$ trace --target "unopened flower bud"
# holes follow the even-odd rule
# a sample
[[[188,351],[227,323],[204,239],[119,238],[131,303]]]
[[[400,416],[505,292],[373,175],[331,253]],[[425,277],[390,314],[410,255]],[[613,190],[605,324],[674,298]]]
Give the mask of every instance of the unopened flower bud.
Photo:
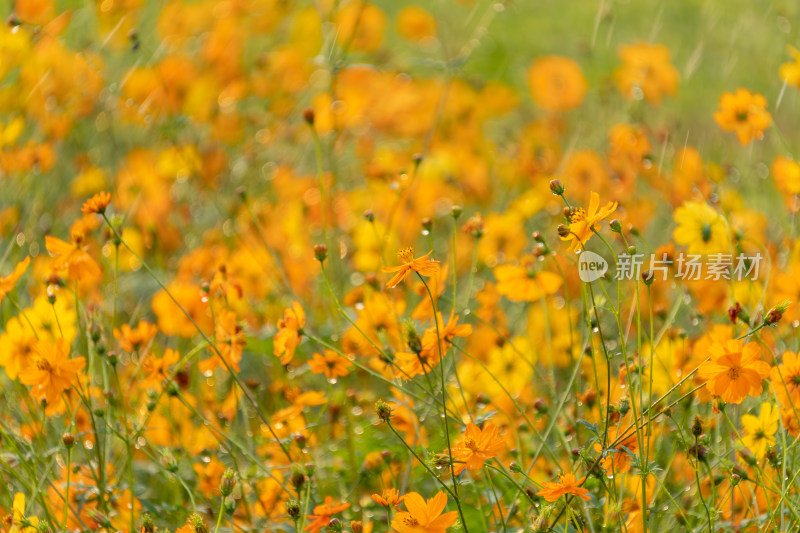
[[[306,474],[302,466],[293,463],[291,470],[292,470],[290,479],[292,484],[298,492],[302,489],[306,481]]]
[[[73,434],[72,434],[68,432],[62,435],[62,442],[64,446],[68,449],[70,449],[74,446],[75,442],[75,438]]]
[[[630,408],[630,403],[628,399],[626,398],[622,398],[619,403],[618,411],[622,416],[626,415]]]
[[[702,418],[698,415],[695,415],[693,421],[691,428],[692,433],[696,438],[703,434],[703,430],[704,431]]]
[[[315,257],[320,263],[324,261],[327,257],[327,252],[328,252],[326,244],[315,244],[314,247],[314,251]]]
[[[231,496],[226,496],[223,501],[223,505],[224,509],[227,514],[233,514],[236,509],[237,504],[235,498]]]
[[[188,520],[192,528],[195,533],[209,533],[209,530],[203,519],[201,515],[195,512],[190,515],[189,520]]]
[[[554,179],[550,181],[549,187],[550,186],[551,193],[557,196],[561,196],[565,193],[565,188],[559,179]]]
[[[220,487],[220,492],[223,496],[227,496],[231,494],[236,484],[236,474],[232,469],[228,468],[223,474],[221,478]]]
[[[311,108],[307,108],[303,110],[302,115],[303,119],[309,126],[313,126],[315,121],[315,113],[313,109]]]
[[[457,220],[461,215],[463,211],[463,210],[462,206],[458,205],[454,205],[451,209],[451,214],[453,218]]]
[[[565,238],[569,236],[570,235],[570,231],[568,227],[567,226],[563,224],[559,224],[557,228],[557,232],[559,236],[560,237]]]
[[[780,321],[783,315],[787,309],[790,303],[789,301],[785,301],[771,308],[767,313],[764,319],[764,325],[771,325],[775,324]]]
[[[381,421],[387,422],[392,418],[391,409],[387,403],[382,400],[378,400],[375,405],[375,409],[378,417]]]
[[[371,209],[367,209],[369,210],[364,211],[363,216],[365,220],[371,223],[374,221],[374,213]]]
[[[155,533],[155,527],[151,513],[144,513],[141,518],[141,533]]]
[[[621,233],[622,229],[620,221],[618,219],[614,219],[609,222],[609,227],[613,232],[617,233]]]
[[[300,502],[295,499],[289,499],[286,504],[287,513],[293,521],[297,521],[301,516],[302,510]]]
[[[172,473],[176,473],[178,470],[178,463],[175,457],[170,453],[168,452],[161,456],[161,461],[162,465],[166,468],[166,470]]]

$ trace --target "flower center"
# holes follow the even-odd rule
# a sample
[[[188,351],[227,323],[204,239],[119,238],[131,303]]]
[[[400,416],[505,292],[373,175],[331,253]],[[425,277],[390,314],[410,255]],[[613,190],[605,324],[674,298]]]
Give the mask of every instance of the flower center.
[[[404,524],[408,526],[415,526],[419,525],[419,523],[416,518],[415,518],[409,514],[401,519]]]
[[[701,228],[701,234],[703,242],[709,242],[711,238],[712,232],[712,230],[710,224],[706,223],[704,223]]]
[[[414,247],[408,247],[399,250],[398,256],[403,263],[410,263],[413,259],[414,251]]]
[[[741,367],[736,366],[730,368],[727,373],[729,378],[729,379],[734,380],[738,379],[740,375],[741,369]]]
[[[472,451],[476,451],[477,447],[477,443],[475,439],[471,437],[469,437],[465,439],[465,444],[464,442],[465,447],[472,450]]]
[[[36,365],[39,370],[42,370],[48,372],[52,372],[52,367],[49,361],[45,359],[41,358],[36,361]]]

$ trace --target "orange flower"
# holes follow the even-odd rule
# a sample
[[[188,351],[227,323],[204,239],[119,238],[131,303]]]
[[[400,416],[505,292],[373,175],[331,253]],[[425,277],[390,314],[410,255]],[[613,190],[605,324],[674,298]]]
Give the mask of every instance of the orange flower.
[[[114,328],[113,333],[114,337],[120,342],[120,346],[123,351],[130,353],[137,352],[142,348],[148,345],[158,331],[158,327],[145,320],[141,320],[134,329],[127,324],[123,324],[120,328]]]
[[[77,380],[78,374],[85,366],[85,357],[69,358],[70,345],[61,337],[55,341],[55,346],[43,341],[38,342],[35,348],[37,355],[34,364],[19,374],[19,382],[33,387],[32,394],[38,399],[45,399],[49,409],[60,405],[62,393],[70,388]]]
[[[520,260],[520,265],[500,265],[494,269],[494,274],[497,281],[497,291],[511,301],[518,302],[525,301],[529,302],[538,301],[544,297],[555,293],[562,286],[562,277],[552,272],[534,270],[536,262],[532,255],[525,255]]]
[[[649,103],[660,105],[663,94],[674,95],[677,91],[679,76],[677,69],[671,64],[669,49],[665,45],[640,42],[636,44],[621,46],[618,53],[623,62],[622,66],[615,70],[614,77],[620,90],[626,98],[645,98]]]
[[[586,501],[590,501],[589,490],[579,487],[585,481],[585,476],[576,481],[575,475],[570,473],[560,475],[558,483],[548,482],[543,483],[545,488],[538,492],[537,495],[542,496],[547,502],[555,502],[564,495],[569,494],[577,496]]]
[[[436,21],[432,15],[420,7],[414,6],[407,6],[398,14],[397,23],[398,33],[403,37],[408,40],[416,42],[435,37],[437,29]]]
[[[766,110],[767,104],[766,99],[760,94],[751,92],[740,87],[735,93],[725,93],[720,97],[719,110],[714,113],[714,119],[722,130],[735,132],[741,145],[747,145],[754,140],[762,140],[764,130],[768,128],[772,121],[771,114]]]
[[[715,343],[709,349],[710,360],[701,365],[698,372],[699,377],[708,381],[707,386],[711,393],[722,398],[727,403],[740,404],[748,395],[757,396],[762,393],[762,380],[770,374],[770,368],[768,364],[760,360],[760,348],[754,343],[749,343],[743,346],[740,340],[732,339],[722,343]]]
[[[273,339],[273,352],[276,357],[280,358],[281,364],[285,365],[290,362],[301,339],[306,321],[305,313],[302,307],[298,302],[294,301],[291,308],[287,308],[284,312],[284,317],[277,323],[278,331]]]
[[[142,368],[147,374],[145,379],[139,384],[146,388],[154,388],[170,375],[169,367],[179,361],[180,357],[179,352],[168,347],[164,352],[163,356],[159,358],[152,353],[146,357],[142,364]]]
[[[0,304],[4,298],[14,287],[16,283],[26,271],[30,262],[30,258],[28,255],[24,260],[18,263],[12,273],[5,277],[0,277]]]
[[[103,214],[110,203],[111,199],[111,194],[107,192],[99,192],[87,200],[83,205],[81,211],[85,214]]]
[[[324,374],[329,381],[334,382],[339,377],[348,375],[351,364],[348,360],[331,350],[325,350],[323,355],[315,352],[309,362],[310,371],[316,374]]]
[[[392,528],[401,533],[443,533],[456,522],[458,513],[457,511],[442,513],[447,503],[447,497],[445,493],[440,491],[432,498],[425,501],[419,493],[412,492],[405,495],[404,502],[407,512],[398,512],[392,521]]]
[[[220,358],[231,368],[235,371],[240,371],[239,363],[241,360],[243,351],[247,344],[246,336],[242,327],[237,321],[236,314],[232,311],[223,309],[220,313],[215,325],[216,339],[216,345],[219,352],[219,357],[213,349],[209,348],[213,353],[212,356],[198,363],[198,367],[203,374],[210,375],[220,364]]]
[[[209,463],[196,463],[192,465],[193,469],[197,476],[197,486],[199,491],[207,498],[211,498],[217,493],[217,489],[221,477],[225,471],[225,467],[217,458],[212,458]]]
[[[572,250],[584,246],[596,230],[595,225],[610,215],[617,209],[617,202],[609,202],[602,208],[599,207],[599,195],[591,191],[588,211],[581,208],[574,208],[570,211],[569,218],[569,234],[560,238],[565,241],[572,241],[569,249]]]
[[[626,473],[631,469],[632,463],[632,456],[638,452],[638,442],[636,432],[631,432],[628,436],[614,446],[614,448],[607,450],[608,453],[602,458],[601,463],[602,468],[610,475],[616,475]],[[608,442],[616,442],[622,432],[623,436],[626,433],[617,426],[610,429],[608,436]],[[603,451],[603,446],[599,443],[594,443],[593,449],[599,453]]]
[[[385,507],[392,506],[399,511],[399,504],[403,501],[405,497],[400,495],[398,489],[391,488],[383,491],[381,495],[375,494],[371,496],[374,501],[380,505]]]
[[[792,352],[788,351],[783,354],[782,364],[771,368],[770,378],[773,383],[774,388],[781,404],[785,408],[794,404],[795,408],[800,408],[800,357]]]
[[[71,232],[71,244],[49,235],[44,238],[47,250],[54,255],[52,268],[57,271],[67,270],[70,280],[79,281],[90,279],[98,279],[103,275],[100,267],[86,250],[84,244],[84,235],[79,232]]]
[[[527,81],[534,100],[538,106],[547,111],[563,112],[579,107],[582,103],[588,88],[588,83],[577,62],[569,58],[561,56],[546,56],[536,60],[527,72]]]
[[[482,430],[476,425],[472,423],[468,424],[461,443],[455,446],[451,451],[454,463],[454,471],[457,476],[466,468],[472,471],[481,469],[487,459],[495,457],[505,446],[505,441],[498,436],[498,429],[492,422],[487,422]]]
[[[305,527],[304,531],[318,532],[324,527],[328,526],[331,519],[331,515],[339,513],[349,508],[351,503],[334,504],[333,500],[331,496],[326,496],[324,505],[317,505],[314,509],[312,515],[308,515],[307,518],[313,520]]]
[[[418,258],[414,259],[414,247],[408,247],[400,250],[398,255],[403,264],[399,266],[382,268],[384,272],[395,272],[394,276],[387,282],[387,287],[393,288],[407,277],[411,271],[416,272],[423,276],[429,277],[439,271],[439,262],[434,260],[428,259],[432,251]]]

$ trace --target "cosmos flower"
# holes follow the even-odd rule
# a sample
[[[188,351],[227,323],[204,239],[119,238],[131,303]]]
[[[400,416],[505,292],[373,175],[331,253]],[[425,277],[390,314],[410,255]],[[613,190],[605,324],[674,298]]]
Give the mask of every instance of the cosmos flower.
[[[305,313],[299,302],[293,301],[291,308],[285,309],[283,318],[278,323],[278,331],[273,339],[273,354],[280,359],[281,364],[285,365],[289,363],[293,357],[296,349],[300,342],[306,321]]]
[[[587,242],[596,230],[598,223],[611,215],[617,209],[617,202],[608,202],[604,207],[600,208],[599,195],[595,192],[591,192],[588,209],[576,208],[570,210],[569,219],[569,234],[559,237],[565,241],[571,241],[570,250],[580,250]]]
[[[87,200],[83,205],[81,211],[85,214],[103,214],[110,203],[111,199],[111,194],[107,192],[99,192]]]
[[[439,271],[440,267],[438,261],[428,259],[432,251],[418,258],[414,258],[414,247],[408,247],[400,250],[397,254],[403,264],[395,267],[384,267],[383,271],[389,273],[395,273],[387,283],[387,287],[394,288],[408,276],[413,271],[423,276],[430,277]]]
[[[558,482],[544,482],[544,488],[536,494],[542,497],[549,502],[554,502],[563,496],[569,494],[579,497],[586,501],[590,501],[589,491],[579,486],[584,482],[585,478],[576,479],[575,475],[571,473],[565,473],[560,476]]]
[[[705,255],[715,253],[720,253],[729,249],[729,240],[727,227],[723,218],[709,205],[704,202],[697,202],[691,201],[683,204],[675,210],[673,217],[678,225],[672,233],[676,244],[687,246],[689,254]]]
[[[353,365],[344,357],[331,350],[324,350],[324,354],[314,353],[311,360],[308,362],[311,372],[318,374],[324,374],[328,380],[334,380],[349,374],[349,367]]]
[[[22,276],[28,268],[30,262],[30,258],[28,255],[25,259],[17,264],[12,273],[5,277],[0,277],[0,302],[1,304],[4,298],[14,287],[17,282]]]
[[[374,501],[380,505],[386,507],[392,506],[399,511],[399,505],[404,500],[404,496],[400,496],[399,491],[394,488],[390,488],[383,491],[381,495],[375,494],[370,495]]]
[[[392,521],[392,526],[398,533],[445,533],[448,528],[456,523],[458,512],[454,511],[442,513],[447,503],[447,497],[445,493],[440,491],[433,497],[425,501],[421,495],[415,492],[407,493],[404,498],[404,503],[407,511],[397,513]]]
[[[505,440],[499,437],[497,425],[487,421],[482,429],[473,423],[468,423],[462,441],[452,448],[451,452],[454,463],[454,471],[457,476],[465,469],[473,470],[480,470],[486,460],[493,458],[505,447]]]
[[[314,533],[321,531],[323,527],[329,526],[332,515],[342,512],[350,507],[350,503],[335,503],[330,495],[325,497],[324,504],[315,506],[313,510],[313,514],[306,517],[312,521],[305,527],[304,531],[310,531]]]
[[[61,394],[69,389],[78,382],[78,375],[85,365],[85,357],[69,358],[70,346],[62,339],[57,339],[54,345],[41,341],[35,347],[37,355],[33,364],[19,374],[19,379],[21,383],[32,387],[32,394],[39,399],[45,399],[49,408],[60,405],[61,399]]]
[[[739,404],[748,396],[759,396],[762,391],[762,380],[770,374],[770,366],[765,362],[760,360],[760,349],[756,343],[749,343],[743,346],[741,341],[733,339],[722,343],[715,343],[709,349],[710,360],[700,366],[698,372],[699,377],[708,380],[707,385],[711,393],[722,398],[727,403]]]
[[[754,140],[762,140],[764,132],[770,125],[772,121],[772,116],[767,110],[767,103],[765,98],[757,93],[753,93],[740,87],[735,93],[726,92],[720,97],[719,110],[714,113],[714,119],[723,131],[734,132],[741,145],[748,145]]]
[[[763,402],[758,417],[748,414],[742,415],[741,421],[744,432],[742,439],[743,444],[759,459],[763,458],[769,446],[775,445],[775,434],[778,429],[779,409],[767,402]]]

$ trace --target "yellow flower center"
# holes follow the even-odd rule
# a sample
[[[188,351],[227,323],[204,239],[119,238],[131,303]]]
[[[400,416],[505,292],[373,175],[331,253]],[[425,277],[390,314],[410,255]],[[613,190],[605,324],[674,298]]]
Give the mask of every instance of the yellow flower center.
[[[474,451],[476,451],[477,447],[477,442],[474,438],[470,437],[466,438],[464,443],[465,447]]]
[[[407,515],[402,517],[401,521],[405,524],[403,525],[411,526],[415,526],[419,525],[419,523],[416,518],[415,518],[409,514]]]
[[[738,379],[740,375],[741,369],[741,367],[736,366],[730,368],[727,373],[729,379],[734,380]]]
[[[49,361],[43,358],[39,358],[41,359],[37,359],[36,364],[37,368],[44,371],[48,372],[52,372],[52,367]]]
[[[414,247],[407,247],[399,250],[398,255],[402,263],[407,263],[411,262],[414,258]]]

